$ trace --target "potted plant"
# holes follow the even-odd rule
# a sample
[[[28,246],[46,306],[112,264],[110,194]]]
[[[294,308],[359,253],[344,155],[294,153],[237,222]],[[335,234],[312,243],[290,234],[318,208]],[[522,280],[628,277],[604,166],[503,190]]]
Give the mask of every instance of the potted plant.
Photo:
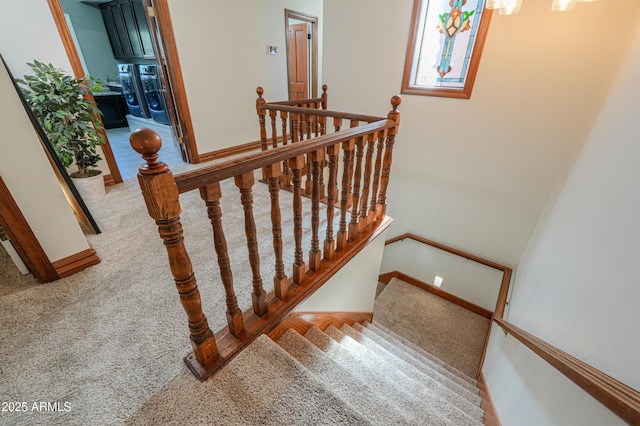
[[[28,64],[33,71],[33,75],[25,75],[23,80],[17,78],[26,99],[42,126],[64,167],[69,169],[74,163],[78,170],[70,173],[77,188],[85,198],[93,199],[105,194],[104,184],[101,171],[96,169],[101,158],[96,148],[104,142],[102,122],[96,119],[101,114],[94,101],[87,100],[86,96],[91,90],[102,91],[100,82],[89,76],[78,79],[72,77],[51,65],[36,61]]]

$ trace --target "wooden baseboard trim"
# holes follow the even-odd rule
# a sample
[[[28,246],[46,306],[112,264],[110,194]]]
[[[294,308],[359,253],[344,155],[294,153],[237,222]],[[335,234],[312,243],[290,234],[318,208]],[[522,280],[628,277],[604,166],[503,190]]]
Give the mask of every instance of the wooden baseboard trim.
[[[501,426],[496,410],[491,397],[484,377],[482,373],[480,373],[477,380],[480,393],[482,400],[480,408],[485,412],[483,420],[483,426]]]
[[[434,294],[460,306],[486,318],[491,319],[494,314],[490,311],[452,294],[432,285],[398,271],[395,271],[379,276],[379,281],[386,282],[381,279],[386,279],[397,278],[407,283],[415,286]]]
[[[116,184],[114,183],[116,183],[113,175],[112,174],[108,174],[103,176],[105,186],[111,186]]]
[[[278,340],[287,330],[292,329],[296,330],[299,334],[305,334],[308,330],[314,326],[323,331],[332,324],[335,328],[340,328],[344,324],[351,326],[355,323],[371,322],[373,318],[373,312],[294,312],[271,331],[268,335],[274,341]]]
[[[380,275],[378,279],[378,281],[384,283],[384,284],[388,284],[392,278],[393,278],[397,277],[398,273],[398,271],[393,271],[391,272],[385,273]]]
[[[52,263],[60,278],[65,278],[90,267],[98,264],[100,261],[94,249],[88,249]]]

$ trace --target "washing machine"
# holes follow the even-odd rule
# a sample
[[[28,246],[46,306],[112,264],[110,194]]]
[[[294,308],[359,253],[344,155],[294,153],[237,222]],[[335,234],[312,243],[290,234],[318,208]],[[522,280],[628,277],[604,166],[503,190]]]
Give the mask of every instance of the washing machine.
[[[143,90],[137,66],[133,64],[118,64],[118,69],[119,77],[122,87],[122,93],[129,111],[134,116],[145,118],[149,118],[150,116]]]
[[[152,119],[159,123],[169,125],[170,123],[169,114],[167,110],[167,101],[165,95],[165,89],[162,83],[161,77],[159,73],[158,65],[139,65],[139,71],[142,87],[149,110]]]

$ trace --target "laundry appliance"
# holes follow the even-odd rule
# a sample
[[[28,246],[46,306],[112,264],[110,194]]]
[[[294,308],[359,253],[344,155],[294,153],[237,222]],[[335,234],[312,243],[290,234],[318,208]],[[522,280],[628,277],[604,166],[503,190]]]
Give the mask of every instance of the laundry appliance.
[[[159,73],[158,65],[139,65],[139,70],[142,87],[151,117],[156,122],[167,125],[171,124],[167,107],[167,100],[165,96],[166,90],[162,83],[161,77]]]
[[[119,77],[122,87],[122,92],[128,109],[131,114],[137,117],[148,118],[150,117],[139,74],[138,73],[138,67],[133,64],[118,64],[118,69]]]

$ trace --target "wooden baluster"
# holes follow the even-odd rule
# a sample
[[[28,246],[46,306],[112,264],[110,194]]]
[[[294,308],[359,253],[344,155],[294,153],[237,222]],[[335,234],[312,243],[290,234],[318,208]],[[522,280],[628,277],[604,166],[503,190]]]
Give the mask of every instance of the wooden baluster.
[[[307,139],[311,139],[313,130],[314,128],[313,124],[314,120],[313,116],[310,114],[306,114],[306,129]]]
[[[328,260],[333,260],[335,249],[333,225],[335,199],[337,192],[337,170],[338,158],[340,150],[340,144],[327,147],[329,175],[328,177],[327,200],[327,222],[326,237],[324,243],[324,258]]]
[[[299,113],[296,113],[292,112],[291,115],[291,133],[292,143],[296,143],[300,140],[299,137]]]
[[[358,224],[359,212],[360,190],[362,174],[362,163],[364,152],[365,141],[363,136],[356,138],[356,154],[354,178],[353,190],[351,200],[352,200],[351,215],[351,220],[349,225],[348,240],[350,242],[355,241],[358,235]]]
[[[384,142],[387,136],[387,129],[378,133],[378,138],[376,152],[376,158],[374,170],[374,178],[372,190],[371,201],[367,222],[367,226],[370,226],[377,221],[377,197],[379,185],[383,154],[384,146]]]
[[[233,285],[233,277],[228,254],[228,250],[221,219],[222,215],[220,207],[221,190],[219,182],[200,188],[200,194],[207,206],[208,216],[212,224],[214,245],[217,256],[220,274],[225,292],[227,309],[226,314],[227,321],[230,333],[237,337],[244,331],[244,324],[242,312],[239,308]]]
[[[291,187],[291,178],[288,165],[288,161],[284,160],[282,164],[282,174],[280,180],[282,187],[287,188]],[[286,146],[288,144],[287,129],[288,116],[288,112],[282,111],[281,110],[280,115],[282,124],[282,128],[283,146]]]
[[[322,88],[323,92],[322,96],[321,94],[322,101],[321,106],[322,104],[322,109],[325,110],[327,109],[328,102],[328,98],[327,91],[328,88],[326,84],[323,84]]]
[[[395,122],[395,127],[389,128],[385,147],[385,151],[382,168],[380,187],[380,192],[378,196],[377,217],[382,218],[386,213],[386,196],[392,160],[392,154],[395,141],[395,137],[400,121],[400,116],[397,108],[403,100],[397,95],[392,97],[391,102],[393,109],[388,114],[388,120],[391,120]]]
[[[138,179],[149,214],[156,222],[160,236],[164,243],[168,254],[170,267],[179,294],[181,303],[187,315],[191,342],[197,362],[206,370],[211,370],[220,358],[214,335],[208,325],[207,319],[202,310],[200,295],[190,259],[184,245],[183,231],[180,219],[181,208],[179,201],[179,194],[172,175],[167,165],[157,160],[162,144],[160,137],[152,130],[143,128],[134,131],[130,137],[131,146],[136,151],[141,154],[146,163],[139,168]]]
[[[319,119],[319,128],[321,136],[326,134],[326,117],[324,116],[320,116]]]
[[[300,112],[299,117],[300,121],[299,126],[299,139],[297,140],[301,141],[305,140],[305,136],[307,133],[307,121],[306,114]]]
[[[334,117],[333,121],[334,125],[334,131],[336,132],[340,131],[342,124],[342,118]]]
[[[344,166],[342,180],[342,195],[340,209],[341,209],[340,214],[341,214],[339,226],[339,230],[337,234],[337,250],[341,250],[346,247],[347,239],[347,224],[346,217],[349,206],[349,200],[351,191],[353,168],[353,157],[355,145],[355,141],[353,139],[342,143],[343,155],[343,162]]]
[[[373,155],[376,136],[376,133],[371,133],[367,135],[367,148],[364,175],[364,181],[360,206],[361,204],[361,209],[358,221],[358,233],[362,233],[367,226],[367,214],[372,166]]]
[[[267,139],[267,135],[265,121],[266,111],[262,107],[266,102],[262,97],[264,91],[262,87],[257,87],[256,91],[258,95],[258,99],[256,101],[256,108],[259,119],[260,129],[260,133],[261,147],[262,151],[266,151],[268,148]]]
[[[255,221],[253,215],[253,203],[252,188],[255,182],[253,172],[249,172],[244,174],[236,176],[234,178],[236,186],[240,189],[241,201],[244,210],[245,228],[250,265],[252,272],[252,283],[253,287],[252,298],[254,313],[258,316],[262,316],[267,313],[266,293],[263,288],[262,281],[260,274],[260,264]]]
[[[275,258],[274,290],[276,297],[282,300],[286,298],[288,293],[288,279],[285,273],[285,269],[283,259],[283,250],[281,220],[281,214],[279,202],[280,163],[276,163],[269,166],[265,167],[265,172],[268,182],[271,201],[271,214],[273,243]]]
[[[319,216],[320,208],[320,176],[322,173],[322,163],[324,159],[324,149],[320,149],[310,153],[312,168],[312,218],[311,220],[312,230],[311,249],[309,253],[309,268],[311,271],[315,271],[319,270],[322,257],[322,253],[319,246],[319,238],[318,233],[320,220]]]
[[[320,131],[320,117],[316,114],[314,114],[313,119],[313,126],[315,137],[317,137],[321,134]],[[319,103],[314,103],[314,107],[315,109],[319,109]]]
[[[272,144],[273,148],[277,148],[278,144],[277,143],[278,136],[277,138],[277,120],[276,116],[277,112],[276,110],[269,110],[269,114],[271,118],[272,136]]]
[[[350,195],[348,201],[348,208],[350,209],[352,207],[353,201],[351,194],[352,187],[351,186],[349,187],[350,191]],[[359,121],[355,120],[351,119],[353,120],[350,120],[350,128],[353,128],[358,126],[359,125]],[[353,181],[349,184],[352,185]],[[355,153],[354,152],[354,156],[352,157],[355,157]],[[351,172],[353,173],[353,168]],[[352,159],[353,160],[355,158],[352,158]]]
[[[302,173],[304,166],[304,154],[290,159],[289,165],[293,175],[293,207],[294,229],[295,251],[295,258],[293,266],[293,283],[300,284],[304,281],[306,270],[306,266],[303,260],[302,235],[303,235],[302,220],[302,191],[301,187]]]

